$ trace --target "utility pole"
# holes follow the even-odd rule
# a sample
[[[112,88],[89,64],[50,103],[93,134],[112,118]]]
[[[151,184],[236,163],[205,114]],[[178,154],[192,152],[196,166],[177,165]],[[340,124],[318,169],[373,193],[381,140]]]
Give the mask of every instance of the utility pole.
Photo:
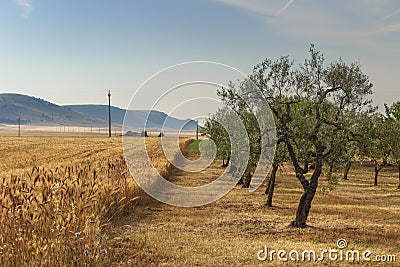
[[[111,93],[109,89],[108,97],[109,107],[108,105],[108,110],[109,126],[109,137],[111,137]]]
[[[21,134],[21,120],[22,119],[18,118],[18,135],[20,138]]]
[[[199,128],[198,119],[196,122],[196,140],[200,139],[199,138]]]

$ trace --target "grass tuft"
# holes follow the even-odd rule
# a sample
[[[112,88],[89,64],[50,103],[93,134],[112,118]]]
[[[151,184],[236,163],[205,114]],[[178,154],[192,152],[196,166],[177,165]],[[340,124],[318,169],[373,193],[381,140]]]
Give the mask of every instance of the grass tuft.
[[[186,153],[191,154],[200,154],[199,146],[201,141],[201,140],[191,140],[189,144],[186,147]]]

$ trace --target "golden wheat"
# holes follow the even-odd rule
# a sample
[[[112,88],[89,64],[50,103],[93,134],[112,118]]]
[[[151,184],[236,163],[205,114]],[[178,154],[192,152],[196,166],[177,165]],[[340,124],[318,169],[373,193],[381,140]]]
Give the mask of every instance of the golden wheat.
[[[107,248],[102,245],[102,230],[117,216],[134,208],[139,197],[143,197],[143,193],[134,182],[128,171],[123,157],[120,139],[86,138],[28,138],[20,139],[1,137],[2,163],[0,195],[0,266],[69,266],[84,265],[95,266],[104,261],[107,256]],[[161,174],[166,174],[170,167],[161,150],[159,139],[151,138],[146,143],[154,165]]]

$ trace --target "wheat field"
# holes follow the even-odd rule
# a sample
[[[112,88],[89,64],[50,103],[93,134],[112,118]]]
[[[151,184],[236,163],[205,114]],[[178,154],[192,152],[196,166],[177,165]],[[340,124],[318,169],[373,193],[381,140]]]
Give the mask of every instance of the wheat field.
[[[117,217],[131,212],[142,203],[150,200],[136,185],[127,168],[123,156],[121,138],[67,137],[0,137],[0,179],[1,183],[0,194],[1,211],[0,232],[0,266],[96,266],[105,261],[108,252],[103,243],[104,236],[102,232]],[[145,142],[154,166],[164,175],[168,170],[169,164],[163,155],[158,138],[150,138]]]

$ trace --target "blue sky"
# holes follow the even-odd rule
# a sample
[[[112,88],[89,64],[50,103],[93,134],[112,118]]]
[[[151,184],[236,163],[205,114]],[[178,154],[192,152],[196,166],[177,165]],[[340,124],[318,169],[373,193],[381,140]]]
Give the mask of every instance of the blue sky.
[[[400,68],[400,0],[333,0],[329,1],[295,0],[202,0],[195,1],[179,0],[140,1],[129,0],[0,0],[0,92],[16,92],[37,96],[59,104],[94,103],[105,103],[107,91],[112,90],[113,104],[124,108],[129,104],[129,100],[140,85],[153,74],[169,66],[187,61],[206,60],[224,63],[240,70],[245,73],[250,73],[252,67],[267,57],[274,58],[289,54],[300,63],[306,55],[310,43],[315,43],[328,60],[334,60],[341,56],[347,61],[360,61],[375,86],[374,102],[380,105],[400,99],[399,86],[397,80]]]

